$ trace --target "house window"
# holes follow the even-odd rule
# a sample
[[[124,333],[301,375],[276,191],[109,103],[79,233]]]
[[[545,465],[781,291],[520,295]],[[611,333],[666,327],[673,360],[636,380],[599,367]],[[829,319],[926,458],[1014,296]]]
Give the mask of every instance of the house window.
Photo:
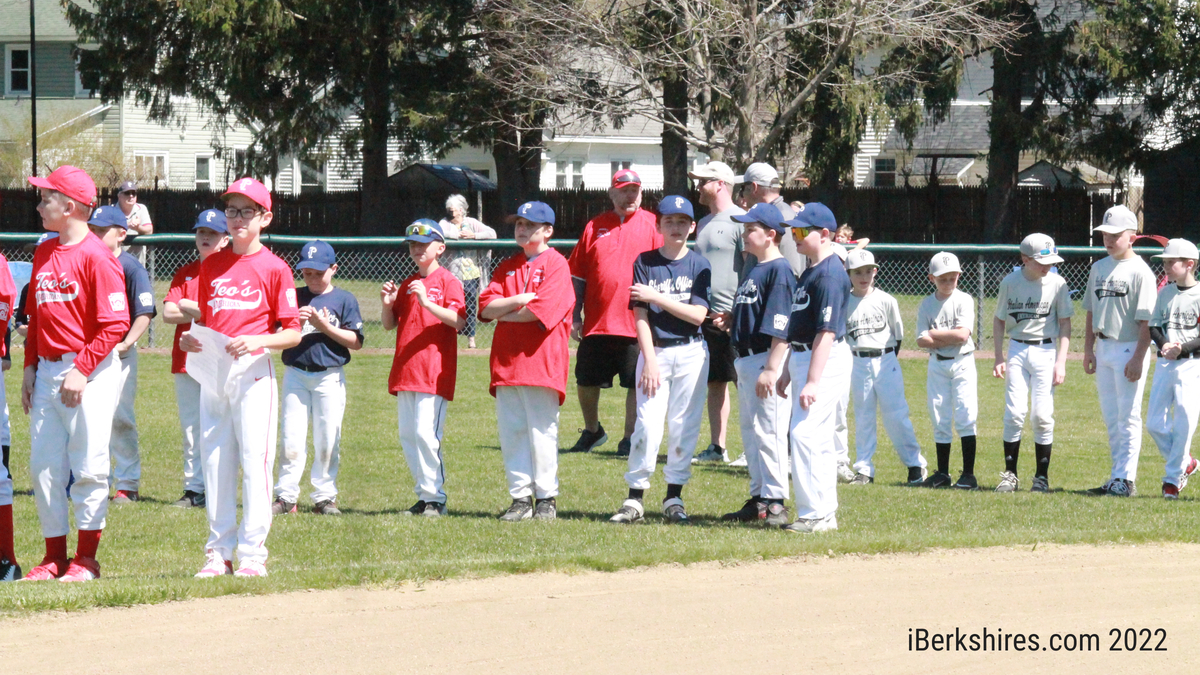
[[[610,175],[615,175],[620,170],[624,169],[626,170],[631,169],[633,161],[629,160],[615,160],[610,162]]]
[[[196,190],[212,190],[211,175],[211,166],[212,162],[211,157],[205,156],[197,156],[195,160],[195,186]]]
[[[582,184],[583,180],[582,173],[584,164],[583,160],[574,159],[576,160],[560,160],[556,162],[556,188],[569,188],[578,189]]]
[[[20,94],[29,94],[31,86],[31,71],[30,50],[28,45],[7,45],[5,52],[5,95]]]
[[[92,97],[99,88],[99,68],[97,62],[99,52],[97,50],[81,49],[77,51],[75,69],[75,97]]]
[[[314,163],[299,161],[300,177],[300,194],[325,192],[326,188],[325,163]]]
[[[144,184],[166,184],[168,179],[167,168],[167,153],[134,153],[135,170],[138,181]]]
[[[876,158],[874,162],[874,185],[877,187],[895,187],[896,181],[896,160],[893,158]]]

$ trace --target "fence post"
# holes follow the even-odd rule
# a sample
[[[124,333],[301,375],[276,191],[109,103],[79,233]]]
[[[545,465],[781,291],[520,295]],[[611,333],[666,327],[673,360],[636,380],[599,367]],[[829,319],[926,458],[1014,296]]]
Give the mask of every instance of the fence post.
[[[978,278],[977,291],[976,329],[974,334],[976,338],[976,349],[980,349],[983,338],[982,334],[983,324],[983,302],[985,291],[985,259],[983,255],[977,256],[977,274]]]
[[[151,245],[147,247],[147,269],[152,287],[156,280],[155,262],[156,246]],[[151,321],[147,331],[148,337],[148,342],[147,346],[151,347],[155,346],[155,332],[154,321]]]

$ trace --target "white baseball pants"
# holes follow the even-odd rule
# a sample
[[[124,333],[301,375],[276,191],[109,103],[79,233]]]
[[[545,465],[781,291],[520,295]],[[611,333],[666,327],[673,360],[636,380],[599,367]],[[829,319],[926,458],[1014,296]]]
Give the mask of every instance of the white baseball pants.
[[[399,437],[406,460],[414,480],[414,491],[419,501],[446,503],[446,495],[443,489],[445,475],[441,449],[447,403],[443,397],[433,394],[401,391],[397,393]]]
[[[927,372],[927,398],[930,417],[933,423],[935,443],[951,443],[953,438],[953,431],[957,430],[959,437],[976,435],[978,409],[977,392],[977,373],[974,355],[970,353],[951,360],[941,360],[934,353],[929,356]]]
[[[750,480],[750,495],[768,499],[786,499],[788,492],[788,475],[789,467],[788,436],[790,425],[791,403],[773,392],[767,399],[759,398],[756,393],[756,383],[768,360],[769,353],[762,353],[736,359],[734,363],[738,378],[737,385],[741,434]]]
[[[282,431],[282,449],[275,495],[291,503],[298,502],[301,478],[306,463],[307,437],[310,418],[312,423],[314,459],[309,479],[313,487],[311,497],[313,503],[335,499],[337,494],[336,479],[338,471],[341,431],[346,402],[345,374],[342,367],[330,368],[321,372],[312,373],[286,366],[283,377]]]
[[[178,412],[181,425],[184,490],[204,494],[205,490],[203,469],[200,456],[200,413],[201,385],[187,373],[176,373],[174,377]]]
[[[88,379],[80,405],[70,409],[61,402],[60,388],[68,370],[72,369],[76,354],[68,353],[59,362],[39,358],[30,413],[30,473],[43,534],[47,538],[67,535],[70,531],[66,488],[71,472],[75,478],[70,493],[77,528],[83,530],[103,529],[107,510],[110,462],[109,446],[120,381],[120,369],[114,352],[101,361]]]
[[[547,387],[521,386],[497,386],[496,391],[496,417],[509,493],[512,499],[531,497],[546,499],[557,496],[559,489],[557,473],[558,455],[557,437],[559,406],[559,393]]]
[[[265,544],[272,522],[271,499],[272,477],[277,440],[278,394],[271,355],[265,351],[262,355],[241,357],[234,362],[223,390],[218,392],[202,388],[200,413],[201,425],[201,455],[205,480],[206,508],[210,530],[205,548],[218,552],[227,560],[232,560],[235,546],[239,561],[265,563],[269,552]],[[242,476],[242,521],[239,528],[237,517],[239,468]]]
[[[877,408],[882,415],[884,428],[902,463],[907,467],[928,466],[916,437],[905,395],[902,370],[895,353],[888,353],[878,357],[853,357],[850,391],[854,402],[856,429],[856,453],[855,472],[875,477],[873,458],[877,449]]]
[[[835,513],[838,507],[837,486],[837,458],[834,436],[838,404],[849,387],[852,367],[850,347],[844,341],[833,344],[818,386],[816,399],[806,411],[799,405],[799,394],[807,380],[812,351],[792,352],[789,364],[792,385],[792,406],[790,435],[791,463],[797,518],[824,518]]]
[[[850,464],[848,434],[848,415],[850,400],[850,392],[848,388],[844,396],[839,400],[835,418],[834,441],[838,464]]]
[[[141,467],[138,432],[134,407],[137,389],[138,356],[136,347],[132,347],[124,356],[118,359],[121,372],[120,394],[114,416],[111,444],[113,482],[116,490],[138,491],[140,481]]]
[[[1024,422],[1032,401],[1032,428],[1035,444],[1049,444],[1053,442],[1054,428],[1054,397],[1053,377],[1056,358],[1056,350],[1054,344],[1030,345],[1010,340],[1008,347],[1005,408],[1003,432],[1003,440],[1007,442],[1020,441]]]
[[[1147,428],[1165,461],[1165,474],[1162,481],[1178,485],[1190,459],[1190,448],[1200,414],[1200,360],[1191,358],[1173,361],[1159,358],[1150,394]]]
[[[691,462],[699,436],[707,393],[708,355],[706,342],[702,340],[684,345],[655,348],[655,356],[661,379],[660,386],[653,397],[649,397],[638,387],[636,391],[637,415],[625,479],[631,489],[649,489],[664,432],[664,417],[667,436],[667,460],[663,475],[668,484],[685,485],[691,477]],[[646,360],[639,352],[635,382],[640,382]]]
[[[4,372],[0,369],[0,445],[11,446],[11,435],[10,418],[4,382]],[[17,370],[18,374],[22,374],[23,370]]]
[[[1121,342],[1097,339],[1094,351],[1097,363],[1095,378],[1099,395],[1101,411],[1106,425],[1112,461],[1111,478],[1119,478],[1135,481],[1142,440],[1141,404],[1150,362],[1149,349],[1144,360],[1140,379],[1135,382],[1129,382],[1124,375],[1124,368],[1136,350],[1136,342]]]

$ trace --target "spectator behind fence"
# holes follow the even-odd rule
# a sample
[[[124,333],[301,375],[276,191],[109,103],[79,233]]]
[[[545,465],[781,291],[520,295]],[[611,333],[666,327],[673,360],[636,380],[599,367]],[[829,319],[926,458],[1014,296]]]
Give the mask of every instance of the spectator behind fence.
[[[135,181],[125,181],[120,185],[117,203],[127,221],[128,239],[130,243],[123,245],[123,249],[138,260],[141,265],[146,266],[146,247],[136,243],[136,235],[146,235],[153,234],[154,228],[150,214],[146,206],[138,202],[138,189]]]
[[[468,348],[476,348],[475,337],[477,325],[478,301],[482,271],[486,268],[490,271],[491,250],[474,249],[457,252],[447,265],[448,270],[463,284],[467,308],[467,323],[459,333],[468,337]],[[495,230],[476,219],[467,216],[468,203],[465,197],[459,194],[453,194],[445,202],[448,217],[439,222],[447,238],[460,239],[497,239],[497,234]]]

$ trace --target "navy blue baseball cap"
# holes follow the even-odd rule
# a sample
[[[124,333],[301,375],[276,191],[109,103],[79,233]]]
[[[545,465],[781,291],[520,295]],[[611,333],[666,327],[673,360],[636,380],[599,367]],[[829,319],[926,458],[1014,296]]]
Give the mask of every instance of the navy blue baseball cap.
[[[88,222],[89,225],[100,227],[121,227],[127,230],[129,229],[127,218],[118,206],[101,206],[94,210],[91,217]]]
[[[744,223],[758,223],[780,233],[784,233],[786,227],[781,213],[775,205],[767,203],[760,203],[755,205],[745,215],[736,215],[732,216],[733,220]]]
[[[531,222],[555,225],[555,215],[553,210],[548,204],[538,201],[531,201],[523,204],[517,210],[516,217],[523,218]]]
[[[295,265],[295,270],[311,269],[323,272],[327,270],[336,263],[335,252],[331,245],[321,240],[314,240],[303,245],[300,250],[300,262]]]
[[[695,219],[693,206],[689,200],[684,197],[675,195],[670,195],[662,198],[659,203],[658,208],[659,213],[663,216],[675,214],[685,214],[694,220]]]
[[[228,234],[227,220],[223,211],[216,209],[208,209],[199,214],[192,230],[196,230],[202,228],[207,228],[223,234]]]
[[[445,241],[444,233],[439,223],[427,218],[423,218],[415,221],[406,228],[405,235],[408,242],[429,243],[433,241]]]
[[[786,227],[795,227],[815,229],[825,229],[834,233],[838,227],[837,221],[831,210],[824,204],[817,202],[803,204],[795,217],[785,222]]]

